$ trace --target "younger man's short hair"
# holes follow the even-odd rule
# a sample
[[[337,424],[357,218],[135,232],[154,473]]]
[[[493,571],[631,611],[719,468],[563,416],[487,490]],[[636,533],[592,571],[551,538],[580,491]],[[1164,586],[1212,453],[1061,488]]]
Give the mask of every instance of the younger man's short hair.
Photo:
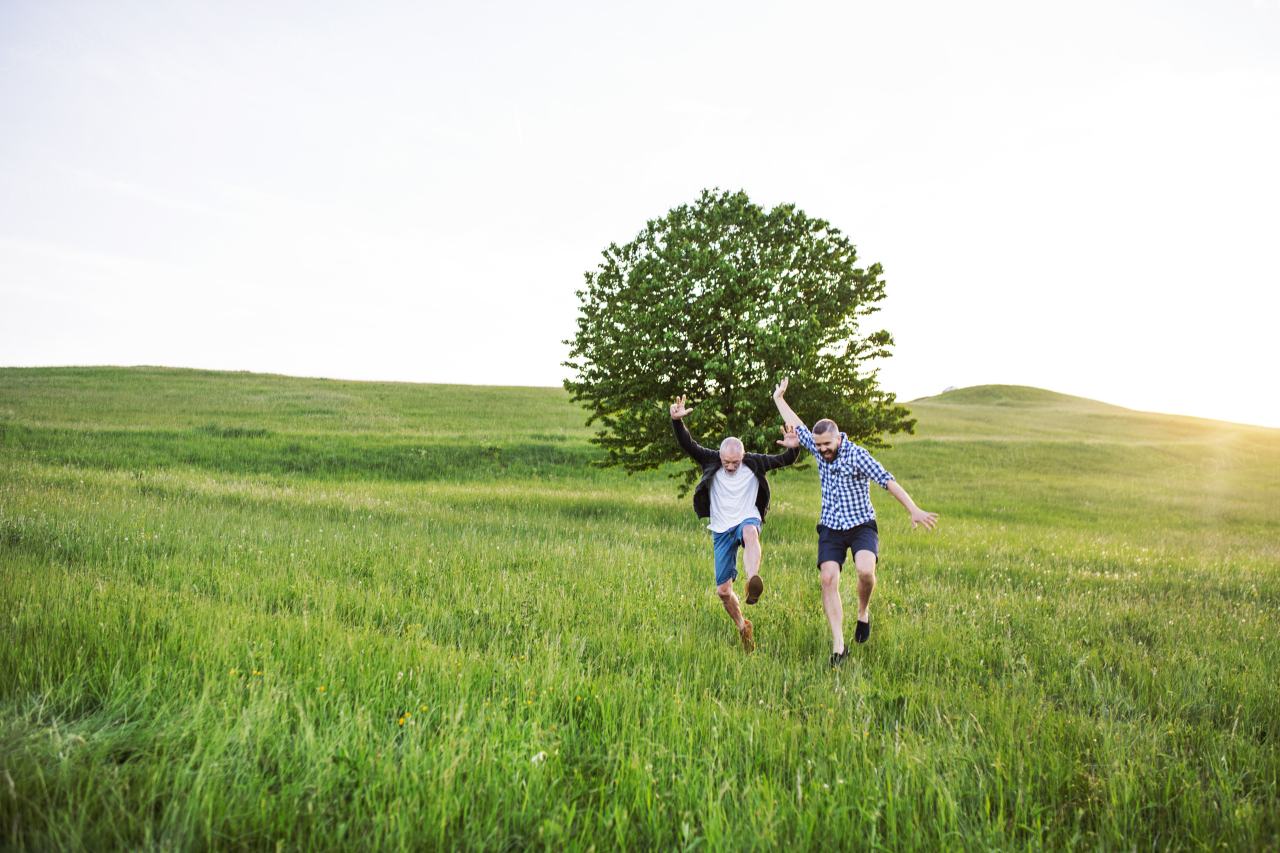
[[[824,418],[816,422],[811,432],[817,434],[838,433],[838,428],[835,422],[832,420]]]

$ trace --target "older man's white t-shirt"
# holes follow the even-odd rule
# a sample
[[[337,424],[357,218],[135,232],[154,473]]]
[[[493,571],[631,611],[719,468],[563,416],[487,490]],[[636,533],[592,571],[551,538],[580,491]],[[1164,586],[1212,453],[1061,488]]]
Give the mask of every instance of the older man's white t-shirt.
[[[749,518],[759,519],[760,514],[756,505],[759,483],[753,472],[742,464],[732,476],[722,467],[717,470],[710,483],[710,522],[707,528],[714,533],[722,533],[733,529]]]

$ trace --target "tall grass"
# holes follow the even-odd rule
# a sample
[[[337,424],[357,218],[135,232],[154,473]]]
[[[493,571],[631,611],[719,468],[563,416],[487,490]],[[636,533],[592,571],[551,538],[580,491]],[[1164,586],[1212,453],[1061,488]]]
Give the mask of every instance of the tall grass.
[[[1280,849],[1280,714],[1276,503],[1280,444],[1275,432],[1174,420],[1148,439],[1120,414],[1114,439],[1072,436],[1091,407],[1055,397],[1005,423],[998,402],[921,402],[922,435],[880,455],[922,506],[944,514],[939,530],[909,532],[895,503],[876,493],[884,545],[870,641],[832,672],[815,571],[816,478],[812,470],[779,474],[765,536],[766,597],[750,611],[760,649],[747,657],[713,593],[709,538],[662,472],[630,478],[586,467],[592,453],[571,412],[537,424],[536,412],[568,407],[559,391],[484,389],[486,411],[474,411],[463,388],[403,426],[417,387],[345,384],[354,411],[380,392],[401,426],[375,429],[355,418],[323,429],[216,395],[245,382],[292,394],[287,378],[141,371],[132,397],[129,371],[108,371],[112,393],[94,391],[93,371],[36,371],[0,372],[0,435],[0,597],[5,635],[0,657],[0,831],[11,849],[946,849]],[[501,463],[511,446],[561,449],[545,467]],[[206,407],[189,417],[157,404],[169,381]],[[332,449],[327,465],[287,467],[289,444]],[[433,420],[467,425],[458,435],[431,434]],[[412,446],[435,454],[436,468],[409,461]],[[300,394],[335,390],[316,380],[296,380]]]

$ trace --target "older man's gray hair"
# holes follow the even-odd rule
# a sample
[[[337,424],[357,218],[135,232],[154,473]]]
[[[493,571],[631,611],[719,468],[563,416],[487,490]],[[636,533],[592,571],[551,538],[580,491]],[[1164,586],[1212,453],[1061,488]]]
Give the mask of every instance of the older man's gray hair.
[[[745,452],[744,446],[740,439],[736,437],[727,437],[722,442],[719,449],[721,454],[727,454],[731,455],[744,454]]]

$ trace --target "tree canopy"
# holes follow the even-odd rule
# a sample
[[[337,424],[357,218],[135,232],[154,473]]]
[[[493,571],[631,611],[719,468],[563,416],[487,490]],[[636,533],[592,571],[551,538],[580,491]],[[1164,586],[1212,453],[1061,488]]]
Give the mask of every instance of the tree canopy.
[[[660,219],[651,220],[629,244],[608,246],[598,267],[586,274],[576,332],[566,366],[577,373],[563,385],[589,412],[588,424],[602,425],[591,441],[609,452],[598,464],[638,472],[685,458],[671,434],[668,404],[685,393],[695,410],[686,419],[692,433],[709,445],[735,434],[750,452],[776,452],[781,421],[770,395],[782,376],[792,376],[787,401],[808,424],[828,416],[859,445],[885,448],[884,434],[914,431],[915,420],[879,383],[868,361],[889,356],[893,340],[886,330],[862,333],[860,320],[876,311],[886,292],[880,264],[859,267],[854,245],[838,229],[785,203],[768,211],[750,201],[746,193],[704,190],[695,204],[677,206]],[[685,471],[686,488],[698,472]]]

